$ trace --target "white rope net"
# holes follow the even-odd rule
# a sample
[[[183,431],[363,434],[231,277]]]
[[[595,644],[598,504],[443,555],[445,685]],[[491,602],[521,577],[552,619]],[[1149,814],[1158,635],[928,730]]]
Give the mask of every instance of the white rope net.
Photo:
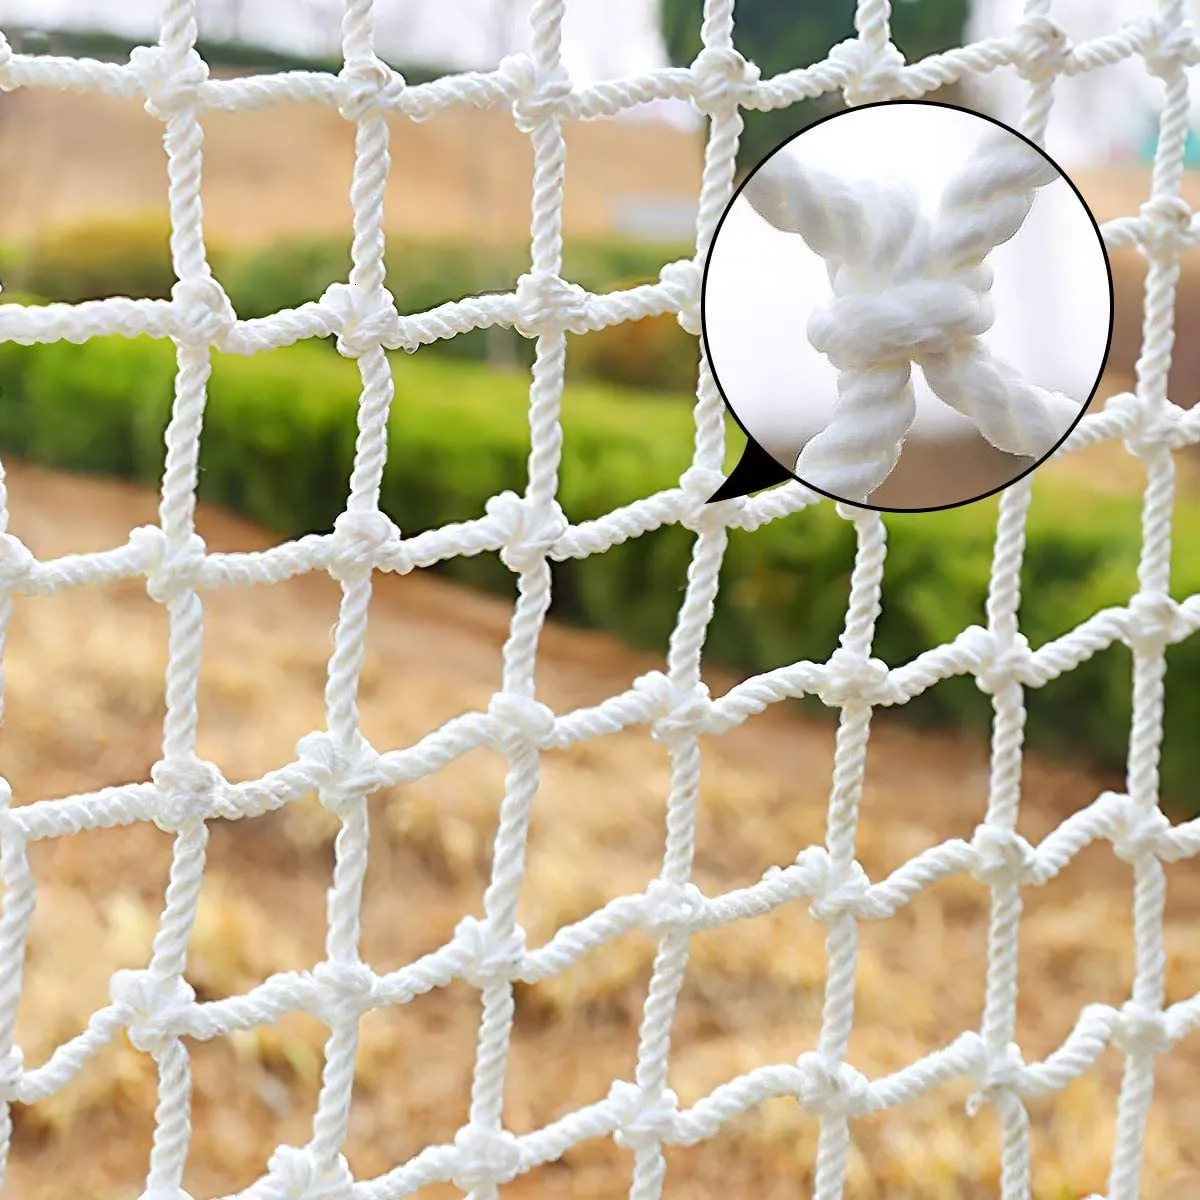
[[[1157,1058],[1200,1024],[1200,995],[1164,1009],[1164,865],[1200,853],[1200,821],[1171,827],[1157,804],[1165,649],[1200,627],[1200,597],[1169,598],[1173,450],[1200,439],[1200,418],[1166,399],[1180,252],[1200,240],[1180,190],[1188,108],[1185,68],[1199,57],[1180,0],[1163,0],[1157,14],[1075,47],[1036,0],[1012,34],[905,65],[890,42],[887,3],[863,0],[855,37],[820,62],[765,81],[735,50],[732,0],[706,3],[702,52],[693,65],[573,90],[560,67],[561,0],[533,3],[531,50],[498,68],[409,87],[372,54],[372,0],[348,0],[343,23],[344,72],[213,80],[195,51],[195,0],[169,0],[157,46],[137,50],[128,65],[15,55],[0,41],[0,86],[70,88],[142,100],[164,122],[177,285],[172,302],[119,299],[73,306],[0,306],[0,338],[27,344],[116,333],[174,338],[179,363],[158,524],[113,550],[39,562],[10,534],[1,542],[0,615],[7,624],[13,598],[143,575],[170,618],[163,753],[149,781],[11,807],[6,784],[1,828],[4,907],[0,930],[0,1143],[11,1140],[10,1102],[33,1103],[65,1088],[87,1060],[122,1030],[158,1063],[159,1097],[145,1196],[179,1200],[190,1135],[188,1039],[211,1039],[303,1009],[329,1026],[322,1086],[308,1146],[280,1148],[246,1196],[392,1199],[450,1180],[479,1200],[586,1139],[614,1136],[634,1153],[632,1196],[658,1197],[665,1181],[664,1147],[713,1138],[727,1121],[772,1097],[792,1097],[820,1122],[814,1194],[822,1200],[842,1196],[854,1118],[902,1104],[964,1076],[999,1114],[1004,1198],[1030,1196],[1029,1101],[1066,1087],[1112,1042],[1126,1055],[1108,1197],[1134,1200]],[[801,662],[754,677],[711,699],[700,681],[701,656],[729,528],[751,530],[823,500],[794,483],[751,499],[704,505],[721,478],[725,412],[704,362],[699,362],[694,463],[676,487],[594,520],[571,525],[556,503],[565,335],[669,311],[697,331],[700,264],[730,193],[742,108],[770,109],[841,88],[850,101],[919,95],[977,72],[1014,69],[1029,81],[1023,131],[1043,138],[1057,76],[1096,69],[1139,54],[1162,81],[1164,100],[1152,195],[1138,214],[1103,228],[1109,246],[1139,246],[1149,259],[1144,340],[1135,390],[1083,419],[1065,449],[1122,437],[1148,473],[1137,595],[1035,649],[1018,632],[1019,578],[1031,481],[1018,482],[1002,498],[985,624],[891,669],[870,654],[886,554],[885,520],[872,511],[840,509],[859,540],[844,632],[827,663]],[[247,354],[334,332],[362,372],[357,449],[345,511],[333,532],[246,554],[208,554],[193,527],[198,450],[212,346]],[[203,114],[303,100],[335,106],[357,126],[352,273],[318,302],[256,321],[238,321],[207,263],[200,213]],[[389,171],[387,115],[422,119],[456,105],[509,106],[533,144],[532,265],[512,294],[463,299],[420,314],[398,314],[384,287],[384,187]],[[411,347],[491,324],[511,325],[538,339],[530,396],[531,449],[526,494],[495,496],[477,519],[405,539],[378,507],[393,375],[383,348]],[[115,976],[109,1004],[45,1063],[25,1069],[12,1036],[35,886],[26,855],[31,841],[149,820],[176,835],[170,881],[148,968]],[[617,899],[531,948],[515,919],[541,753],[642,723],[668,747],[673,770],[661,875],[645,893]],[[656,97],[689,97],[711,120],[693,260],[667,264],[657,285],[592,296],[560,278],[565,120],[603,118]],[[301,739],[296,759],[253,781],[234,783],[194,754],[204,591],[270,583],[315,570],[329,571],[343,591],[326,689],[327,729]],[[459,555],[498,552],[518,580],[500,691],[485,712],[464,713],[405,748],[377,751],[359,735],[356,698],[374,570],[405,573]],[[448,945],[383,976],[361,961],[358,946],[370,792],[431,774],[481,744],[499,749],[509,764],[482,918],[464,918]],[[211,819],[249,819],[313,792],[340,818],[324,961],[310,972],[276,974],[246,994],[199,1004],[184,979]],[[806,899],[829,929],[824,1024],[815,1050],[733,1079],[683,1110],[668,1087],[670,1032],[693,934]],[[689,882],[703,736],[723,733],[777,701],[810,693],[841,709],[825,845],[803,848],[794,863],[737,892],[705,897]],[[853,1021],[858,921],[886,919],[940,878],[970,872],[991,889],[987,996],[980,1027],[895,1073],[868,1081],[845,1060]],[[694,556],[665,668],[595,707],[555,714],[535,699],[537,643],[552,591],[549,560],[585,557],[674,521],[695,532]],[[856,861],[856,821],[873,708],[903,703],[949,676],[971,673],[992,696],[995,713],[988,812],[972,841],[946,841],[873,882]],[[634,927],[659,937],[633,1078],[550,1125],[519,1137],[505,1130],[502,1100],[517,980],[536,984]],[[482,990],[482,1018],[469,1118],[451,1144],[433,1145],[376,1179],[352,1181],[344,1157],[360,1016],[462,979]],[[1014,1040],[1021,888],[1047,881],[1097,838],[1133,864],[1136,977],[1126,1006],[1087,1006],[1064,1043],[1041,1062],[1024,1062]],[[1034,847],[1017,834],[1025,694],[1120,641],[1133,647],[1133,713],[1125,794],[1104,794]]]

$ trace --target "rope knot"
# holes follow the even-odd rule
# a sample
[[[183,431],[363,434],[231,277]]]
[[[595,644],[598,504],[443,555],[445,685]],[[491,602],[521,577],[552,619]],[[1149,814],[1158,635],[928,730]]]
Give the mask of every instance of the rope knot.
[[[528,54],[519,53],[503,58],[499,66],[499,74],[514,93],[512,112],[515,125],[519,131],[528,135],[533,133],[541,121],[554,117],[562,104],[572,93],[571,81],[561,64],[552,75],[541,76],[536,64]]]
[[[533,570],[545,561],[569,527],[564,514],[556,499],[541,504],[507,490],[488,500],[484,510],[505,543],[500,550],[500,560],[511,570],[519,574]]]
[[[901,51],[890,41],[878,57],[859,39],[853,37],[831,47],[827,60],[842,71],[843,81],[840,86],[847,104],[852,106],[890,98],[903,93],[903,73],[905,59]]]
[[[297,744],[297,757],[311,768],[313,787],[322,806],[343,820],[347,818],[353,805],[370,794],[388,785],[391,781],[382,769],[380,756],[357,729],[348,745],[336,740],[330,733],[317,731],[304,736]]]
[[[1158,807],[1147,807],[1124,795],[1115,807],[1115,819],[1111,837],[1115,856],[1133,866],[1149,857],[1157,857],[1171,831],[1170,821]]]
[[[1171,402],[1162,402],[1134,392],[1125,392],[1109,397],[1103,411],[1116,413],[1124,427],[1123,439],[1130,452],[1142,460],[1148,459],[1171,445],[1182,411]]]
[[[550,742],[556,728],[556,716],[552,709],[533,698],[518,693],[501,691],[492,695],[487,711],[493,725],[493,745],[503,752],[512,752],[524,747],[542,748]]]
[[[801,1076],[801,1089],[797,1099],[806,1110],[822,1116],[839,1117],[851,1117],[863,1115],[870,1111],[870,1084],[866,1077],[850,1065],[828,1059],[815,1050],[801,1056],[797,1063]]]
[[[1036,15],[1027,18],[1017,29],[1012,42],[1018,72],[1026,81],[1035,82],[1052,77],[1061,71],[1071,49],[1070,41],[1064,29],[1050,17],[1043,15]]]
[[[985,822],[977,827],[970,845],[977,859],[971,874],[985,886],[1021,885],[1028,880],[1036,863],[1036,853],[1028,841],[1016,832]]]
[[[458,972],[469,984],[480,990],[519,979],[524,968],[526,955],[526,939],[524,930],[518,925],[506,933],[497,934],[489,921],[466,916],[456,926],[452,946],[459,963]]]
[[[1193,625],[1182,606],[1166,593],[1152,592],[1140,592],[1130,599],[1124,623],[1125,640],[1133,650],[1152,654],[1186,639],[1192,631]]]
[[[160,45],[134,47],[130,55],[129,65],[140,90],[146,97],[145,108],[148,113],[159,120],[165,121],[198,105],[200,88],[207,82],[209,76],[208,65],[193,48],[181,56],[176,56]]]
[[[172,301],[176,307],[179,340],[213,345],[220,343],[237,325],[237,316],[229,297],[219,282],[210,275],[199,278],[176,281],[172,289]]]
[[[760,81],[761,74],[758,66],[747,60],[734,48],[704,47],[690,65],[694,83],[693,100],[702,112],[709,113],[723,106],[731,107],[745,103]]]
[[[465,1192],[474,1193],[478,1190],[510,1182],[520,1174],[522,1169],[522,1156],[519,1142],[515,1134],[507,1130],[490,1128],[469,1122],[457,1131],[454,1142],[458,1155],[452,1178],[453,1185]]]
[[[823,668],[823,681],[817,693],[822,702],[831,707],[840,707],[857,700],[872,704],[879,704],[885,699],[890,672],[886,663],[881,660],[839,645]]]
[[[1191,232],[1193,210],[1182,197],[1162,195],[1150,198],[1138,208],[1142,226],[1139,240],[1142,250],[1152,253],[1168,251],[1187,240]]]
[[[707,907],[706,898],[695,884],[688,882],[682,883],[656,877],[647,888],[644,894],[645,912],[644,926],[653,936],[658,937],[677,932],[692,930],[704,917]]]
[[[830,923],[846,913],[863,920],[882,915],[872,897],[870,880],[861,864],[854,860],[841,872],[835,870],[831,859],[825,847],[811,846],[802,851],[795,861],[800,868],[814,870],[813,893],[810,908],[811,915],[820,922]]]
[[[1178,69],[1200,63],[1200,54],[1191,22],[1176,23],[1163,18],[1152,16],[1144,16],[1132,23],[1138,35],[1141,52],[1148,70],[1153,74],[1165,78]]]
[[[1008,1044],[1001,1056],[990,1055],[981,1038],[977,1040],[973,1064],[968,1071],[968,1077],[976,1084],[976,1091],[967,1099],[966,1108],[968,1116],[976,1117],[986,1103],[993,1103],[1000,1093],[1017,1091],[1024,1079],[1026,1069],[1019,1045],[1015,1043]]]
[[[158,979],[148,970],[120,970],[115,973],[110,982],[110,997],[127,1029],[129,1040],[136,1049],[153,1054],[159,1051],[170,1038],[180,1036],[184,1030],[186,1018],[195,1002],[195,992],[184,980],[174,977]]]
[[[650,672],[634,681],[634,691],[646,697],[650,708],[646,719],[653,723],[652,738],[668,746],[704,732],[705,721],[711,711],[712,703],[707,686],[699,681],[688,687],[677,686],[663,672]]]
[[[216,800],[225,783],[222,773],[216,765],[191,754],[157,761],[151,768],[151,779],[159,793],[159,804],[153,819],[156,825],[165,832],[173,834],[200,824],[212,815]]]
[[[1119,1050],[1129,1056],[1156,1056],[1168,1053],[1175,1044],[1169,1034],[1166,1017],[1162,1012],[1153,1010],[1131,999],[1120,1008],[1110,1041]]]
[[[665,1088],[656,1096],[649,1096],[644,1089],[632,1082],[617,1080],[610,1087],[608,1101],[616,1124],[614,1139],[618,1146],[635,1152],[667,1144],[675,1139],[678,1108],[677,1093]]]
[[[981,626],[971,626],[960,632],[954,643],[965,652],[967,662],[975,678],[977,687],[986,694],[994,694],[1011,682],[1026,683],[1031,653],[1028,641],[1023,634],[1017,633],[1009,640],[1005,639],[1003,645],[993,632]]]
[[[587,314],[587,291],[577,284],[568,282],[554,272],[536,271],[519,276],[515,293],[515,300],[518,313],[513,327],[524,337],[535,337],[568,330],[583,333]]]
[[[725,482],[725,474],[716,470],[694,465],[684,472],[680,479],[680,485],[684,506],[678,522],[693,532],[698,533],[732,524],[744,510],[747,497],[735,497],[710,504],[708,500]]]
[[[399,319],[392,293],[382,288],[373,293],[346,283],[332,284],[321,297],[320,303],[333,318],[333,332],[337,333],[337,349],[345,357],[358,358],[370,350],[380,347],[396,333]]]
[[[677,321],[687,333],[698,336],[702,331],[700,312],[701,271],[695,261],[690,259],[682,259],[665,264],[660,272],[659,280],[666,291],[672,305],[678,312]]]
[[[180,542],[169,542],[163,530],[157,526],[145,526],[131,531],[130,545],[144,557],[148,595],[158,603],[169,604],[184,597],[194,589],[204,564],[206,548],[203,538],[193,530]]]
[[[381,511],[375,510],[367,512],[346,511],[339,515],[334,524],[334,542],[336,549],[336,562],[330,565],[330,574],[341,583],[367,577],[384,562],[396,555],[403,545],[401,532],[391,518]],[[411,563],[401,563],[401,573],[411,569]]]
[[[314,1008],[319,1020],[329,1027],[353,1022],[373,1007],[377,980],[370,967],[360,962],[347,963],[332,961],[324,961],[313,967],[312,976],[320,989]]]
[[[268,1161],[268,1175],[279,1190],[272,1192],[273,1200],[348,1200],[352,1193],[353,1181],[347,1160],[339,1155],[332,1165],[324,1169],[318,1165],[310,1151],[304,1148],[279,1145]]]
[[[37,565],[36,558],[20,539],[9,533],[0,534],[0,590],[11,594],[17,592],[30,583]]]
[[[342,118],[356,122],[381,109],[386,99],[391,99],[406,86],[403,77],[372,53],[367,57],[346,62],[338,77],[341,90],[341,97],[338,108]]]

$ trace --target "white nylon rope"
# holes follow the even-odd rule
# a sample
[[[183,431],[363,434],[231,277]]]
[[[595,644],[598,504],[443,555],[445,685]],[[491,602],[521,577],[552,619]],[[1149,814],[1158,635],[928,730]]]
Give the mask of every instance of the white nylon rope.
[[[804,166],[788,153],[775,154],[748,180],[743,193],[754,209],[778,230],[798,234],[826,261],[834,299],[812,312],[808,324],[809,341],[838,369],[838,395],[826,427],[807,442],[794,467],[801,480],[843,500],[864,501],[892,473],[917,412],[911,367],[920,365],[934,394],[969,419],[992,445],[1011,454],[1039,458],[1050,451],[1080,413],[1080,405],[1065,395],[1034,386],[992,356],[981,338],[995,321],[987,253],[1016,235],[1030,210],[1036,191],[1060,177],[1051,164],[1027,143],[998,127],[990,127],[970,161],[946,188],[934,220],[923,217],[914,191],[868,182],[851,184]]]

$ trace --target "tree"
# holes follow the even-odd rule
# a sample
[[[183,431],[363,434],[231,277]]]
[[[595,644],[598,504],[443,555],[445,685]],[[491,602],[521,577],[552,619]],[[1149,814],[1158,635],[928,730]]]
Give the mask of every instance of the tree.
[[[853,4],[845,0],[739,0],[736,10],[735,45],[744,56],[758,65],[764,78],[821,60],[834,44],[854,36]],[[961,43],[969,0],[899,0],[893,5],[892,24],[893,40],[910,62]],[[752,168],[785,139],[827,114],[842,108],[840,97],[834,94],[770,113],[744,112],[745,128],[739,151],[739,169],[744,172]],[[689,65],[701,49],[702,0],[659,0],[660,25],[670,59],[676,65]]]

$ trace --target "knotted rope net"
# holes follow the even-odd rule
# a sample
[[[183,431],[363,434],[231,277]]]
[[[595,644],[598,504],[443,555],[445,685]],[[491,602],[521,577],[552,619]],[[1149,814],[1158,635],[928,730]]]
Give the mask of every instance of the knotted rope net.
[[[735,49],[732,0],[705,3],[702,51],[692,65],[573,89],[560,60],[564,0],[534,0],[530,50],[486,71],[410,87],[373,54],[372,0],[347,0],[343,21],[343,71],[214,80],[196,51],[195,0],[168,0],[157,45],[138,50],[127,65],[16,55],[0,41],[0,86],[67,88],[140,100],[164,125],[177,286],[170,302],[127,299],[46,307],[0,306],[0,339],[27,344],[118,333],[172,338],[179,358],[158,521],[113,550],[40,562],[0,525],[0,615],[7,624],[13,599],[141,575],[170,618],[163,752],[148,781],[12,807],[7,784],[1,793],[0,1150],[11,1141],[9,1106],[52,1096],[122,1030],[158,1064],[159,1095],[145,1197],[180,1200],[190,1132],[188,1039],[211,1039],[304,1010],[328,1026],[323,1082],[308,1145],[280,1148],[245,1197],[398,1198],[449,1180],[478,1200],[587,1139],[613,1136],[633,1152],[633,1197],[657,1198],[665,1182],[664,1146],[697,1143],[769,1097],[791,1097],[820,1123],[813,1194],[824,1200],[842,1196],[855,1117],[897,1106],[963,1077],[998,1115],[1005,1200],[1030,1197],[1029,1101],[1068,1086],[1114,1044],[1126,1057],[1107,1200],[1135,1200],[1157,1058],[1200,1025],[1200,995],[1164,1008],[1164,865],[1200,853],[1200,822],[1170,825],[1157,802],[1166,649],[1200,627],[1200,597],[1170,598],[1173,450],[1200,440],[1200,417],[1167,399],[1179,257],[1199,236],[1180,190],[1188,116],[1186,68],[1200,57],[1180,0],[1161,0],[1156,14],[1074,47],[1049,15],[1050,0],[1031,0],[1012,34],[906,64],[890,40],[888,4],[862,0],[855,35],[820,62],[766,80]],[[700,265],[732,188],[742,109],[773,109],[838,89],[852,102],[919,95],[979,72],[1016,70],[1029,82],[1023,132],[1043,138],[1056,79],[1140,55],[1162,82],[1164,101],[1151,197],[1138,214],[1103,227],[1109,246],[1139,246],[1148,259],[1144,340],[1135,389],[1081,420],[1065,451],[1120,437],[1148,471],[1137,595],[1035,649],[1019,633],[1019,579],[1032,480],[1019,481],[1002,497],[985,623],[890,667],[871,655],[886,555],[886,520],[874,511],[839,508],[858,536],[844,633],[828,661],[789,664],[710,697],[700,681],[701,655],[729,529],[753,530],[824,500],[796,482],[756,497],[704,504],[722,478],[724,410],[707,366],[699,355],[694,461],[676,486],[595,520],[575,523],[556,504],[566,335],[669,311],[697,333]],[[357,449],[344,512],[333,531],[254,554],[208,554],[194,527],[197,460],[212,346],[243,355],[331,334],[362,373]],[[203,114],[303,100],[331,105],[356,125],[353,270],[320,301],[259,320],[239,321],[207,262],[200,207]],[[509,107],[534,148],[531,268],[512,291],[402,315],[384,288],[384,187],[389,170],[387,117],[423,119],[457,104]],[[525,494],[498,495],[475,520],[405,538],[378,506],[393,376],[385,348],[411,348],[489,324],[512,325],[538,340],[529,401],[531,449]],[[147,968],[114,977],[110,1002],[43,1063],[25,1066],[13,1035],[25,941],[36,899],[29,844],[94,828],[151,821],[175,835],[170,881]],[[256,780],[233,782],[194,753],[204,592],[217,587],[263,585],[319,569],[339,580],[343,595],[327,677],[327,728],[302,738],[295,758]],[[689,98],[710,121],[694,258],[666,265],[657,284],[594,296],[561,278],[564,121],[601,119],[655,98]],[[529,947],[516,917],[542,752],[640,724],[666,745],[672,762],[662,872],[643,894],[622,897]],[[502,685],[486,711],[463,713],[404,748],[375,749],[359,733],[356,700],[374,571],[410,572],[461,554],[497,553],[517,577],[518,598],[504,651]],[[198,1003],[185,978],[188,946],[204,869],[209,821],[251,819],[313,792],[340,819],[324,961],[311,971],[274,975],[246,994]],[[465,917],[448,945],[382,975],[359,958],[359,922],[372,792],[426,776],[483,744],[509,761],[482,917]],[[668,1085],[670,1035],[693,934],[805,900],[829,930],[824,1022],[817,1046],[799,1058],[744,1073],[683,1109]],[[705,897],[690,880],[703,735],[720,735],[779,700],[810,693],[841,709],[826,841],[739,891]],[[892,1074],[868,1080],[849,1063],[859,922],[886,919],[936,881],[956,873],[973,873],[992,895],[986,998],[980,1026]],[[856,860],[856,824],[873,709],[903,703],[946,678],[970,673],[992,697],[995,712],[988,810],[973,839],[941,843],[873,882]],[[551,594],[550,560],[586,557],[672,522],[695,532],[694,551],[665,667],[596,706],[556,714],[536,699],[536,648]],[[633,1078],[547,1126],[518,1137],[505,1128],[503,1095],[517,981],[536,984],[635,927],[659,939]],[[359,1025],[364,1012],[408,1001],[459,978],[481,990],[482,1018],[468,1120],[450,1143],[431,1145],[376,1179],[352,1181],[344,1158]],[[1102,839],[1133,866],[1136,973],[1128,1004],[1087,1006],[1062,1045],[1042,1061],[1026,1062],[1014,1042],[1020,893],[1057,875],[1088,843]],[[1118,641],[1133,648],[1133,711],[1126,791],[1103,794],[1035,847],[1017,834],[1025,688],[1041,686]]]

